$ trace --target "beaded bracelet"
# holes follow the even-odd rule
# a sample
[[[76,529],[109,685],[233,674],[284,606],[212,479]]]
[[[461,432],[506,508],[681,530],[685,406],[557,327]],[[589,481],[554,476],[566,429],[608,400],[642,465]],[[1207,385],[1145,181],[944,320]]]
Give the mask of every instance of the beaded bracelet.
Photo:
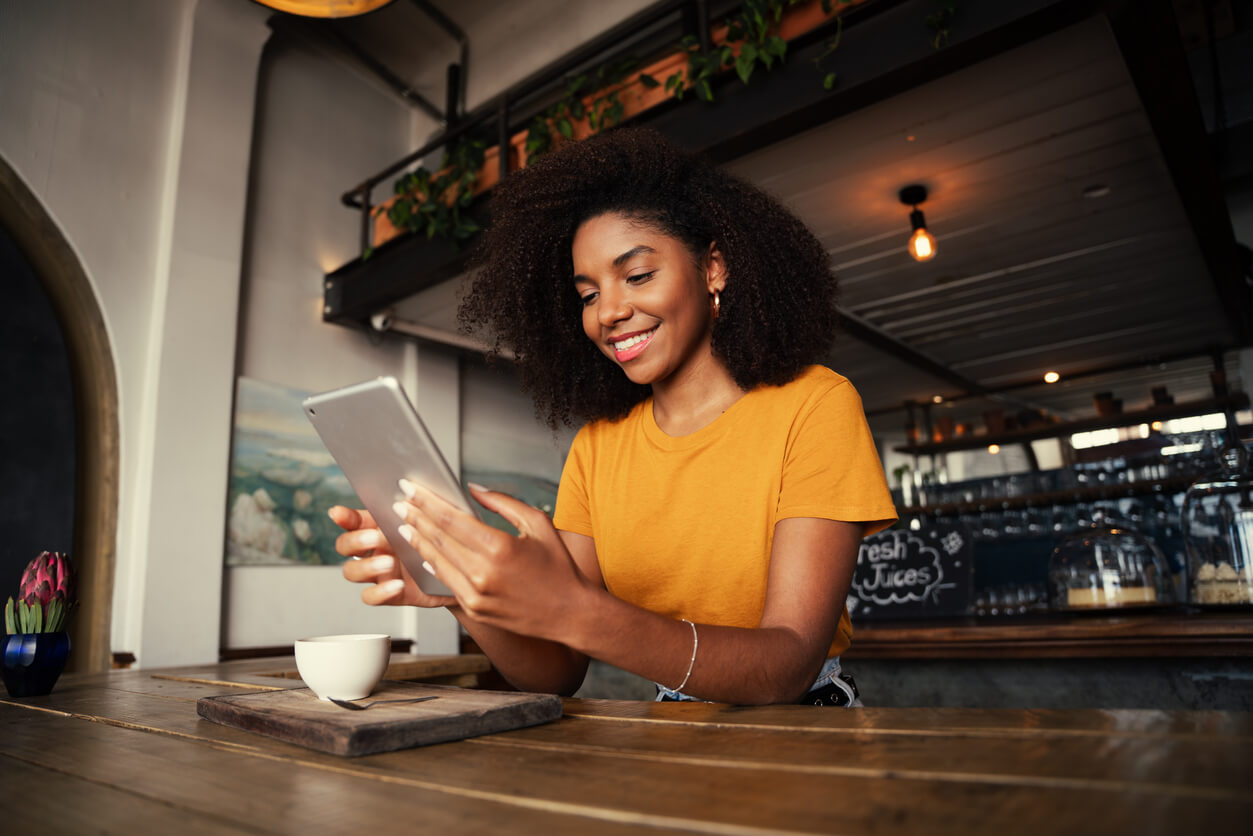
[[[699,641],[696,625],[688,619],[680,619],[691,626],[693,635],[693,646],[692,653],[687,672],[683,680],[679,686],[673,690],[681,693],[690,678],[693,669],[698,647]]]

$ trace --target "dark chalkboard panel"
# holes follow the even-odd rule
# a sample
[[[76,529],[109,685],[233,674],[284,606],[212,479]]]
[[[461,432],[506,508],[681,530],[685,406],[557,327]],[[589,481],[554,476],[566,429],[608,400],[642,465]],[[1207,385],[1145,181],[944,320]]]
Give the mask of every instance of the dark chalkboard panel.
[[[5,532],[4,545],[0,550],[0,603],[17,594],[19,578],[26,564],[43,549],[73,553],[75,454],[73,392],[68,357],[59,325],[42,284],[7,231],[0,226],[0,288],[4,288],[0,316],[0,528]]]
[[[919,530],[891,529],[862,540],[848,604],[853,619],[942,616],[965,614],[971,601],[973,582],[973,547],[970,532],[961,526],[925,526]]]

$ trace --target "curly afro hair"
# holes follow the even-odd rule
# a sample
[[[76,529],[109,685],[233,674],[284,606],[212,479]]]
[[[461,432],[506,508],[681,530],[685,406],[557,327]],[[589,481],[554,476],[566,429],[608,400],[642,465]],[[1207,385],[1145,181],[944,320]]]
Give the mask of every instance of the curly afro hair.
[[[824,248],[802,222],[769,195],[700,158],[680,151],[661,135],[649,129],[623,128],[565,145],[504,180],[493,192],[490,222],[474,258],[475,276],[458,312],[461,325],[470,332],[485,330],[494,335],[494,347],[514,351],[524,387],[534,398],[537,412],[553,428],[603,418],[618,419],[651,393],[649,387],[635,384],[583,334],[580,299],[574,287],[571,247],[576,230],[586,219],[616,212],[679,239],[698,262],[716,241],[727,267],[727,282],[712,333],[712,348],[741,388],[784,384],[822,357],[834,338],[836,325],[836,283]]]

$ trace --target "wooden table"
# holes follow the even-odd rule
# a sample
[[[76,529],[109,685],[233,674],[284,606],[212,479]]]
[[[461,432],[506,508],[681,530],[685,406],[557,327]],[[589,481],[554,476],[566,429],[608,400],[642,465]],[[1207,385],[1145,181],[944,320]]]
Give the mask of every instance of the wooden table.
[[[275,664],[256,660],[195,668],[64,675],[51,695],[15,701],[0,693],[0,814],[6,832],[337,833],[546,834],[811,834],[1248,833],[1253,822],[1253,714],[1213,712],[979,710],[973,709],[835,709],[793,706],[745,708],[714,704],[567,700],[564,717],[555,723],[456,742],[351,759],[326,755],[202,720],[195,701],[203,696],[301,685],[275,676]]]

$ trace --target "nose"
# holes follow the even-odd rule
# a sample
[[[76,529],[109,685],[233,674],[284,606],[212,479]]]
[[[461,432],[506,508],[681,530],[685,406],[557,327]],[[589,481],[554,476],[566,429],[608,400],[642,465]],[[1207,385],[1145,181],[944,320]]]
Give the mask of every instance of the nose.
[[[616,289],[602,289],[596,307],[596,313],[598,321],[605,328],[630,318],[633,314],[633,309],[624,295]]]

